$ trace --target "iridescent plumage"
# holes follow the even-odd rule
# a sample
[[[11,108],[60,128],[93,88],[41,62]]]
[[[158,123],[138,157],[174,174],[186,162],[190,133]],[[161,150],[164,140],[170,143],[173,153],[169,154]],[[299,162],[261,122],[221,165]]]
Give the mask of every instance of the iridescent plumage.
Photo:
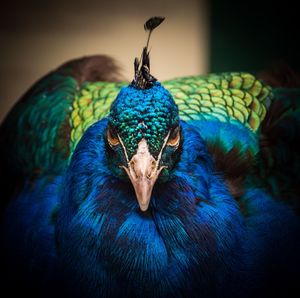
[[[274,135],[266,133],[280,128],[271,119],[270,112],[288,91],[272,88],[250,73],[229,73],[179,78],[159,84],[150,74],[148,58],[143,60],[144,72],[134,77],[143,83],[104,82],[115,78],[116,66],[104,57],[93,57],[69,63],[43,78],[25,95],[8,116],[1,128],[1,147],[2,171],[6,176],[1,187],[4,197],[10,200],[5,212],[1,229],[2,246],[1,253],[8,288],[14,283],[23,285],[28,292],[37,296],[124,297],[267,297],[297,288],[296,281],[299,274],[299,220],[288,204],[280,201],[286,198],[282,191],[269,191],[268,184],[271,180],[279,190],[287,189],[288,179],[282,185],[277,173],[273,176],[261,166],[267,161],[278,171],[277,152],[270,147],[262,147],[262,140],[275,140]],[[297,119],[299,109],[289,106],[281,116],[283,127],[287,127],[283,119]],[[288,152],[290,144],[282,142],[281,151]],[[107,76],[99,76],[105,64]],[[297,94],[294,103],[296,108],[299,98]],[[296,140],[298,130],[290,138]],[[142,55],[147,55],[147,46]]]

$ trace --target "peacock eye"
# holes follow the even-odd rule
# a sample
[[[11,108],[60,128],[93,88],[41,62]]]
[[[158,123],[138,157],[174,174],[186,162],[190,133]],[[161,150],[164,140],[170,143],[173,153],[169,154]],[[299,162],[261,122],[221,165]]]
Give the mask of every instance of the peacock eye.
[[[170,134],[167,144],[168,146],[177,147],[179,143],[180,139],[180,131],[179,126],[175,128]]]
[[[108,128],[107,133],[107,138],[108,142],[111,147],[114,146],[118,145],[120,142],[118,136],[110,129],[112,128]]]

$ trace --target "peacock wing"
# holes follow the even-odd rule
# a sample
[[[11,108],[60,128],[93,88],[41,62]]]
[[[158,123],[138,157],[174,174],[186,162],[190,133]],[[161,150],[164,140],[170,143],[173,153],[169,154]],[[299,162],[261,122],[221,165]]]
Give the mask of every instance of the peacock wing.
[[[115,63],[111,58],[104,56],[94,56],[73,60],[65,64],[48,74],[31,87],[17,103],[8,115],[2,124],[0,130],[1,148],[1,181],[1,198],[9,198],[19,183],[21,189],[23,180],[30,178],[34,179],[42,175],[57,175],[63,172],[67,165],[69,157],[72,151],[74,136],[78,134],[73,125],[77,125],[78,117],[73,117],[76,113],[76,106],[88,101],[99,102],[97,107],[101,114],[95,121],[101,118],[106,110],[106,100],[99,100],[100,92],[89,92],[89,98],[85,97],[85,88],[94,81],[101,81],[102,91],[107,93],[114,84],[104,81],[118,81],[118,69]],[[82,109],[78,116],[85,120],[89,118],[89,109]]]
[[[180,78],[165,82],[165,87],[169,89],[178,105],[181,118],[197,128],[202,137],[205,141],[214,161],[216,171],[223,175],[233,196],[238,198],[243,194],[245,178],[252,170],[255,161],[255,157],[259,150],[259,137],[261,124],[266,115],[267,109],[273,99],[272,88],[250,73],[234,72],[229,73],[212,74],[206,75]]]

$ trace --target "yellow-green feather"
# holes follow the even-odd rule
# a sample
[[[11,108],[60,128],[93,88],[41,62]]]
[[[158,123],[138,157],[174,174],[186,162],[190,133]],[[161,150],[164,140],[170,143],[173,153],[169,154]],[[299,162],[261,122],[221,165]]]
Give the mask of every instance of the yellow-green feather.
[[[9,168],[26,175],[31,175],[38,173],[53,172],[57,173],[64,169],[66,164],[80,139],[89,126],[108,115],[111,105],[122,87],[129,83],[87,82],[81,84],[73,77],[59,73],[53,72],[37,83],[15,107],[8,116],[2,126],[0,131],[2,138],[6,142],[8,150],[4,152],[3,156],[9,156]],[[252,75],[247,73],[223,73],[179,78],[163,82],[164,87],[169,90],[178,106],[181,119],[186,120],[216,120],[235,124],[240,123],[255,133],[259,129],[260,125],[266,114],[268,103],[272,97],[272,90]]]
[[[214,74],[199,76],[184,77],[163,82],[163,86],[169,90],[178,106],[181,119],[188,121],[191,120],[208,119],[206,120],[217,119],[223,122],[230,122],[235,123],[238,121],[243,124],[254,132],[256,132],[265,116],[268,99],[272,99],[272,91],[270,87],[264,84],[251,74],[247,73],[224,73],[222,74]],[[112,83],[102,82],[90,83],[86,82],[81,88],[74,99],[70,121],[71,130],[71,153],[86,129],[91,125],[97,121],[108,115],[111,104],[116,97],[121,88],[128,83]]]
[[[73,109],[70,119],[71,133],[71,153],[74,150],[78,142],[86,129],[94,123],[99,120],[108,115],[111,104],[116,97],[121,88],[127,84],[125,83],[116,83],[98,82],[93,83],[87,83],[83,84],[81,88],[74,98],[72,109]]]
[[[233,122],[237,120],[253,131],[256,132],[265,116],[268,99],[272,99],[272,92],[270,87],[264,84],[254,76],[248,73],[226,73],[222,74],[213,74],[204,76],[186,77],[168,81],[163,84],[170,92],[173,96],[175,101],[178,105],[181,118],[184,120],[195,120],[199,119],[198,113],[201,113],[204,118],[208,120],[214,118],[224,121]],[[191,88],[185,88],[186,84]]]

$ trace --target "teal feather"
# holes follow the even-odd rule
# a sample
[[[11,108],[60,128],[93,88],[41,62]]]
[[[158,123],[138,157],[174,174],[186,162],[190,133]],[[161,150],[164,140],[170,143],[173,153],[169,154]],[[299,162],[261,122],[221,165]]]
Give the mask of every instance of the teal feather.
[[[161,83],[155,83],[152,88],[140,91],[130,86],[122,89],[111,107],[109,118],[109,123],[121,137],[128,151],[129,157],[130,158],[136,150],[139,142],[144,137],[145,137],[154,156],[158,155],[167,132],[178,124],[179,120],[178,115],[178,109],[170,93],[159,84]]]

